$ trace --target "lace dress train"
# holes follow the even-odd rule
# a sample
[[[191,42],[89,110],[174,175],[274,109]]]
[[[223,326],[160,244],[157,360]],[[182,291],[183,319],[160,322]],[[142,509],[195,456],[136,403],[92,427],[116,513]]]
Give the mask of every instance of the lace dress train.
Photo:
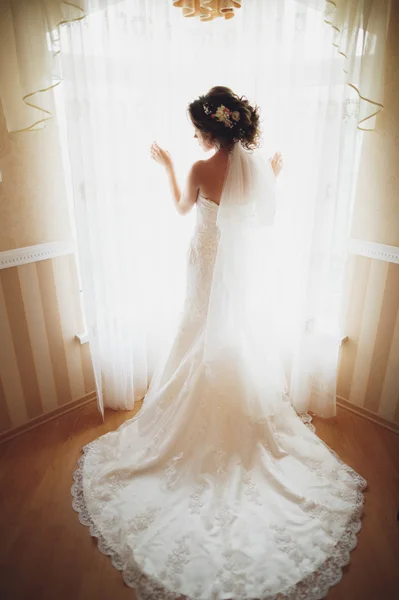
[[[329,587],[337,583],[356,543],[356,534],[360,528],[365,480],[348,466],[316,436],[309,423],[299,418],[288,401],[282,401],[278,410],[261,423],[250,419],[242,399],[245,392],[240,371],[227,360],[221,361],[218,373],[209,371],[203,361],[206,314],[218,242],[217,205],[199,196],[197,204],[197,225],[189,252],[187,296],[179,329],[167,360],[153,380],[140,412],[116,431],[105,435],[86,446],[77,470],[73,487],[74,507],[80,514],[80,519],[98,539],[99,549],[110,556],[115,567],[123,572],[124,579],[141,600],[175,600],[182,598],[201,600],[254,599],[272,600],[297,599],[316,600],[325,596]]]

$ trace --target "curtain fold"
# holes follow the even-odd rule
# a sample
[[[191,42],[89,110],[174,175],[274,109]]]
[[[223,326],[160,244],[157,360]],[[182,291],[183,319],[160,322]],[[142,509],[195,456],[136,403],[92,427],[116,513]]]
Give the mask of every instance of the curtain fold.
[[[51,96],[46,94],[61,82],[59,60],[59,28],[63,24],[84,18],[83,0],[76,0],[75,3],[63,2],[59,0],[2,0],[0,7],[0,96],[9,132],[33,131],[42,128],[52,116]]]
[[[391,4],[390,0],[328,0],[326,4],[325,19],[334,31],[333,43],[340,55],[345,59],[343,67],[347,75],[346,81],[359,95],[360,103],[358,121],[359,128],[363,130],[372,130],[375,126],[375,116],[383,109],[383,95],[385,64],[384,65],[385,47]]]
[[[60,82],[60,74],[58,62],[60,26],[81,19],[86,15],[113,5],[117,0],[75,0],[71,2],[60,0],[3,0],[0,7],[0,93],[9,132],[25,131],[40,129],[51,116],[51,105],[47,92]],[[376,115],[383,107],[384,52],[391,0],[297,0],[298,4],[325,11],[325,20],[332,27],[334,34],[333,42],[339,54],[345,59],[343,67],[347,74],[346,82],[356,90],[360,98],[359,127],[364,130],[374,129]],[[219,15],[231,20],[241,5],[241,0],[164,0],[164,4],[171,1],[175,7],[181,8],[185,16],[195,16],[204,21],[210,21]],[[165,7],[158,3],[159,14],[165,14]],[[241,10],[249,10],[249,5],[244,4]]]

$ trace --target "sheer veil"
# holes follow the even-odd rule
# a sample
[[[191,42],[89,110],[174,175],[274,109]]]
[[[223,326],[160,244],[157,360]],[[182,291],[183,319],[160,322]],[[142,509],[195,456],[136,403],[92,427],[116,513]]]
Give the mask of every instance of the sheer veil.
[[[255,154],[246,151],[237,142],[229,156],[229,164],[219,207],[217,221],[219,232],[219,242],[211,287],[207,320],[205,328],[204,362],[209,378],[222,376],[235,393],[241,391],[240,397],[245,404],[244,411],[257,423],[278,412],[286,396],[286,380],[280,356],[276,306],[275,259],[273,248],[273,225],[275,210],[275,177],[270,165]]]

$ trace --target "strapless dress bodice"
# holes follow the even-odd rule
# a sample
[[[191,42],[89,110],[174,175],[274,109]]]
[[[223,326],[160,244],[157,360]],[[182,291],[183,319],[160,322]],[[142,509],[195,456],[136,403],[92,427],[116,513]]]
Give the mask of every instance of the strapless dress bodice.
[[[197,208],[197,229],[202,230],[206,230],[213,229],[216,225],[218,210],[218,205],[214,202],[199,195],[196,202]]]

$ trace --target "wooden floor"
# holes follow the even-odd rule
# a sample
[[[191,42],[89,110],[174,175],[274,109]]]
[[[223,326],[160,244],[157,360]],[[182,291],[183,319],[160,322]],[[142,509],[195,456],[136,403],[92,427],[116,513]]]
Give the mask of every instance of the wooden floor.
[[[106,413],[106,424],[102,423],[93,403],[61,417],[0,446],[0,486],[1,494],[0,517],[0,576],[0,600],[114,600],[135,599],[135,593],[124,585],[120,573],[113,568],[108,558],[98,552],[95,541],[90,537],[88,529],[80,524],[71,506],[70,489],[73,471],[82,446],[102,434],[119,426],[131,413]],[[314,418],[318,435],[348,463],[368,480],[369,486],[366,496],[365,512],[357,549],[351,554],[351,564],[345,568],[343,580],[328,593],[328,600],[393,600],[399,598],[399,522],[395,519],[399,508],[399,436],[339,407],[337,417],[326,421]]]

